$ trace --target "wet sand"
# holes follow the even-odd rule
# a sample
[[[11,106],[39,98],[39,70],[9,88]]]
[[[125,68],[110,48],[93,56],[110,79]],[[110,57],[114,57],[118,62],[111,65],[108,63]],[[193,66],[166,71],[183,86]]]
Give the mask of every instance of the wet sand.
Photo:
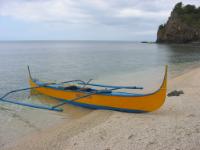
[[[53,128],[55,126],[64,122],[71,122],[74,120],[78,119],[91,112],[93,111],[91,110],[73,106],[71,105],[66,105],[62,108],[64,108],[64,112],[60,113],[59,112],[49,111],[37,109],[26,107],[4,103],[1,103],[0,108],[0,149],[1,149],[10,145],[22,138],[27,136],[28,135],[39,133],[49,128]],[[46,96],[40,95],[32,95],[31,97],[31,101],[35,103],[42,103],[54,105],[58,103],[56,100]]]
[[[199,90],[200,92],[200,68],[197,68],[173,79],[169,79],[168,91],[177,90],[183,90],[184,94],[178,97],[167,97],[165,104],[157,111],[151,113],[139,114],[117,112],[100,110],[94,111],[70,123],[64,120],[60,124],[38,133],[38,132],[28,135],[20,139],[15,143],[13,143],[8,146],[4,147],[4,149],[21,150],[25,149],[34,150],[48,150],[52,149],[61,150],[94,150],[92,149],[101,150],[130,150],[134,149],[138,150],[143,149],[150,150],[161,149],[159,150],[168,149],[178,150],[179,149],[196,150],[200,149],[200,105]]]

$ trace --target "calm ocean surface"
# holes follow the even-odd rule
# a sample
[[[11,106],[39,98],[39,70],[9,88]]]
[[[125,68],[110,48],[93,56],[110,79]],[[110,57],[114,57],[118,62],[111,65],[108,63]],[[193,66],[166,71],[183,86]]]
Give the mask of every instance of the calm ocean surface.
[[[28,87],[27,65],[29,65],[32,72],[32,76],[42,79],[51,80],[64,81],[74,79],[79,79],[86,80],[92,79],[105,83],[128,85],[132,84],[145,85],[151,85],[151,82],[156,84],[153,87],[157,88],[162,78],[165,64],[169,64],[170,77],[176,76],[188,70],[199,66],[200,62],[200,46],[194,45],[171,45],[149,44],[145,44],[133,42],[114,42],[74,41],[39,41],[35,42],[0,42],[0,96],[6,92],[17,88]],[[10,140],[14,140],[18,137],[23,136],[32,131],[38,130],[38,131],[46,127],[47,122],[50,126],[64,119],[76,118],[89,112],[89,110],[66,105],[67,109],[66,113],[61,115],[57,113],[45,111],[35,110],[13,105],[0,103],[0,147],[7,144]],[[56,103],[54,100],[41,95],[33,98],[24,98],[30,95],[25,92],[10,97],[25,99],[27,101],[36,101],[42,104],[44,99],[49,102]],[[43,120],[47,121],[44,124]]]
[[[112,75],[113,76],[119,74],[124,74],[143,71],[148,69],[162,67],[167,63],[170,67],[170,71],[171,75],[176,75],[188,68],[192,64],[198,64],[200,61],[200,47],[193,45],[167,45],[149,44],[145,44],[130,42],[66,42],[59,42],[52,41],[48,42],[0,42],[0,73],[1,85],[0,87],[4,89],[7,88],[27,86],[27,65],[30,65],[33,75],[33,76],[44,79],[61,81],[71,79],[80,79],[87,80],[91,78],[94,79],[102,79]]]

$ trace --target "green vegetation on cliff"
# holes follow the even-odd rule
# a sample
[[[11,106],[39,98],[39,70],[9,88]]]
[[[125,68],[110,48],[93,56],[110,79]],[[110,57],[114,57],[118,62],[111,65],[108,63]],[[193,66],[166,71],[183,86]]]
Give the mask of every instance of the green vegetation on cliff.
[[[200,42],[200,7],[196,7],[195,5],[189,5],[191,4],[185,5],[183,5],[182,2],[178,2],[180,3],[177,3],[171,13],[171,15],[166,23],[159,26],[157,34],[157,42],[160,43],[185,43],[196,42]]]
[[[200,27],[200,7],[195,8],[197,7],[194,5],[188,5],[190,4],[183,6],[182,2],[178,3],[175,6],[173,12],[180,16],[178,17],[184,22],[189,25],[196,26],[196,27]]]

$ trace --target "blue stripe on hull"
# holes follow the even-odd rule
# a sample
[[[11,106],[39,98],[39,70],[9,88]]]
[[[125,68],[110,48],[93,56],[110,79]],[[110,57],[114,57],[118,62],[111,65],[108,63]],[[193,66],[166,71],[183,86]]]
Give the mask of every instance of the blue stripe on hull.
[[[134,113],[147,113],[147,111],[139,110],[134,110],[128,109],[118,108],[105,106],[101,106],[89,104],[82,103],[71,101],[64,100],[60,99],[57,99],[61,101],[65,101],[66,103],[81,107],[92,109],[96,109],[109,110],[119,111],[123,112]]]

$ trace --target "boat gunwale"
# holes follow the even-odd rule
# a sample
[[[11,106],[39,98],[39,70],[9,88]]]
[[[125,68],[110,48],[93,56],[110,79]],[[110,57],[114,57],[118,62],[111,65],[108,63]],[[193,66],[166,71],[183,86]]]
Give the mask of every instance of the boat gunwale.
[[[150,93],[138,95],[140,94],[137,95],[134,95],[134,92],[133,95],[113,95],[106,93],[107,94],[103,93],[94,93],[94,95],[98,95],[111,96],[116,97],[114,96],[119,97],[144,97],[153,95],[157,93],[161,90],[164,89],[163,86],[165,83],[167,79],[167,73],[168,67],[166,64],[165,68],[165,72],[164,77],[162,81],[162,83],[158,89]],[[86,94],[90,94],[91,92],[82,91],[68,90],[60,89],[52,87],[51,87],[47,85],[48,86],[41,86],[41,88],[45,88],[54,89],[54,90],[68,92],[68,91],[71,92],[82,93]],[[36,79],[30,78],[31,81],[35,83],[35,84],[39,86],[39,84],[37,84],[34,80]],[[38,80],[41,82],[43,81]],[[131,92],[130,94],[132,94]]]

